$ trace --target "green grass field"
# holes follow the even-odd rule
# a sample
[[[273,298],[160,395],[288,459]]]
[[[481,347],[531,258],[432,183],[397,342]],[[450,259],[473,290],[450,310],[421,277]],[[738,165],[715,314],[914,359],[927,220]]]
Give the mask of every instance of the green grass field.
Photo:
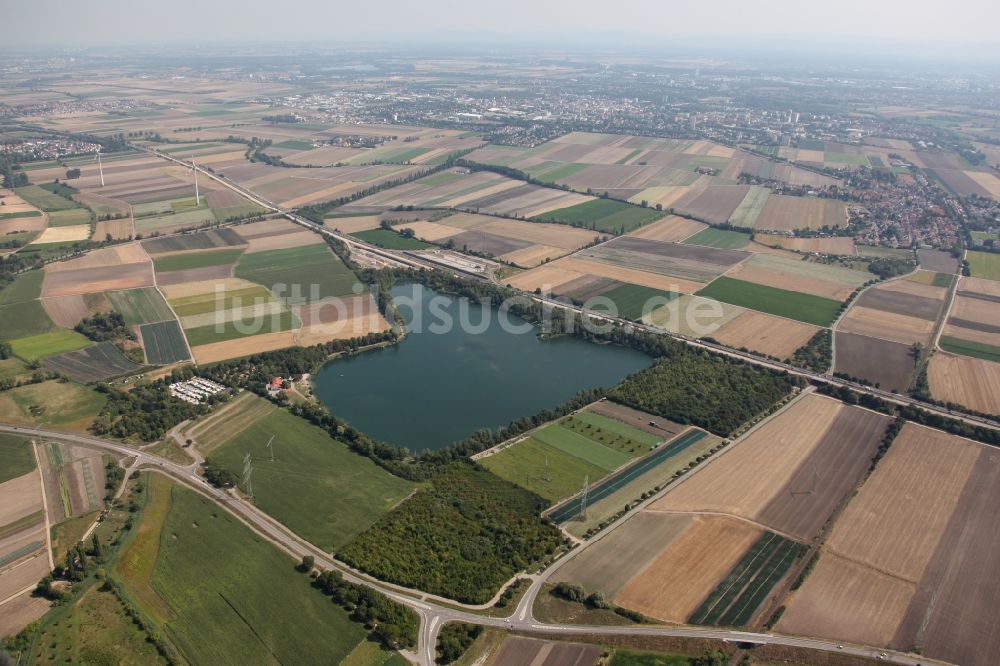
[[[178,321],[171,319],[166,321],[141,325],[140,334],[148,362],[154,364],[168,364],[189,359],[182,332]]]
[[[167,512],[145,512],[136,532],[151,530],[160,534],[160,539],[133,539],[122,558],[132,557],[140,565],[132,570],[151,571],[148,588],[133,595],[139,600],[153,600],[163,605],[150,614],[168,613],[161,631],[192,664],[337,663],[346,656],[367,636],[363,626],[351,621],[346,612],[309,586],[309,579],[294,570],[292,559],[263,540],[218,505],[183,487],[171,485],[164,490],[170,494]],[[125,577],[127,590],[146,586],[142,576]],[[152,492],[164,492],[163,487],[150,484]],[[162,526],[148,523],[162,518]]]
[[[6,213],[0,213],[0,220],[17,219],[22,218],[37,217],[42,214],[38,211],[22,211],[24,212]]]
[[[844,153],[825,151],[824,156],[824,161],[833,164],[838,164],[864,166],[871,166],[864,155],[859,155]]]
[[[653,209],[636,206],[611,199],[596,199],[584,203],[548,212],[533,219],[537,221],[562,223],[610,233],[627,233],[663,216],[663,213]]]
[[[236,339],[253,335],[286,331],[299,327],[301,323],[292,311],[286,310],[278,313],[265,315],[258,318],[251,316],[245,320],[224,322],[222,326],[215,324],[184,329],[184,334],[191,346],[195,346]]]
[[[296,248],[267,251],[242,256],[234,271],[236,276],[263,285],[279,296],[300,296],[311,301],[334,296],[354,295],[354,286],[360,284],[357,278],[343,262],[323,243]]]
[[[73,226],[77,225],[90,224],[93,220],[93,216],[89,210],[81,208],[49,212],[49,226],[54,227]]]
[[[357,232],[350,234],[358,239],[387,249],[402,250],[421,250],[435,246],[415,238],[407,238],[394,231],[379,228],[375,229]],[[401,228],[406,227],[403,224]]]
[[[23,377],[30,376],[32,372],[23,361],[15,357],[0,360],[0,381],[5,380],[14,380]]]
[[[15,280],[0,292],[0,305],[19,303],[36,299],[40,296],[45,274],[42,270],[34,270],[18,275]]]
[[[625,424],[590,412],[579,412],[537,430],[524,440],[478,462],[501,477],[554,502],[577,493],[586,478],[591,483],[595,483],[633,458],[645,455],[659,439]]]
[[[683,655],[643,652],[638,652],[629,650],[615,649],[607,666],[689,666],[692,662],[691,657]]]
[[[8,336],[12,339],[25,338],[31,336],[40,335],[53,330],[55,326],[38,300],[34,300],[6,305],[0,305],[0,321],[4,322],[0,336],[4,338]]]
[[[1000,347],[943,335],[939,341],[940,347],[946,351],[957,354],[995,362],[1000,362]]]
[[[14,354],[24,360],[30,362],[49,356],[82,348],[92,344],[88,338],[74,331],[67,329],[56,329],[48,332],[21,338],[14,339],[10,341]]]
[[[0,393],[0,421],[29,424],[59,426],[74,430],[81,430],[88,426],[94,417],[103,407],[106,401],[103,394],[71,382],[47,381],[42,383],[23,386]]]
[[[615,303],[619,316],[630,320],[637,321],[642,317],[645,305],[653,298],[672,300],[680,296],[677,294],[639,285],[624,284],[600,295]]]
[[[540,171],[533,171],[532,176],[536,179],[542,182],[554,183],[565,179],[586,168],[591,165],[581,163],[564,163],[553,166],[549,166]]]
[[[196,251],[155,257],[153,260],[155,271],[164,272],[193,269],[219,265],[232,264],[238,260],[243,252],[243,248]]]
[[[38,185],[28,185],[30,186],[20,187],[15,189],[16,194],[30,204],[43,211],[48,212],[76,209],[81,207],[75,202]]]
[[[934,273],[931,283],[934,286],[939,287],[950,288],[956,278],[954,275],[946,273]]]
[[[1000,281],[1000,253],[992,253],[970,250],[967,254],[967,258],[972,276],[987,279]]]
[[[283,148],[297,150],[309,150],[313,148],[313,144],[310,142],[291,139],[273,145],[276,148]]]
[[[253,486],[257,506],[305,538],[327,550],[337,549],[354,539],[411,492],[414,484],[391,475],[366,458],[353,453],[345,445],[330,438],[326,432],[280,409],[255,422],[217,450],[212,457],[219,465],[241,475],[244,457],[248,451],[255,459]],[[275,462],[271,462],[266,446],[272,436]]]
[[[148,287],[119,291],[107,292],[106,295],[115,310],[123,315],[127,324],[131,326],[160,322],[173,319],[173,314],[158,290],[153,287]]]
[[[684,240],[682,244],[696,245],[712,247],[723,249],[742,249],[750,242],[751,234],[719,229],[709,227]]]
[[[13,479],[28,473],[35,469],[36,465],[32,448],[27,440],[10,434],[0,433],[0,483]]]
[[[837,316],[841,303],[834,300],[808,294],[790,291],[727,277],[720,277],[695,294],[728,303],[821,326],[828,326]]]

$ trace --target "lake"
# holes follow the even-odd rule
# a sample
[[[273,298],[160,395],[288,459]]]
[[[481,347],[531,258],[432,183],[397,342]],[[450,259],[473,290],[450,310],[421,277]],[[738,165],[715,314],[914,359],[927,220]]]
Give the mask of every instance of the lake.
[[[643,353],[620,347],[590,343],[570,336],[540,341],[536,328],[511,315],[510,322],[529,332],[511,332],[497,321],[499,310],[440,294],[420,285],[407,284],[392,288],[393,298],[405,319],[408,335],[400,344],[365,352],[329,362],[315,375],[315,393],[329,411],[375,439],[416,452],[440,449],[483,428],[495,428],[566,402],[581,389],[612,386],[628,375],[652,364],[652,359]],[[470,327],[459,325],[463,313],[467,321],[483,330],[465,330]],[[455,322],[455,326],[443,326],[446,317]],[[490,325],[482,325],[485,316]]]

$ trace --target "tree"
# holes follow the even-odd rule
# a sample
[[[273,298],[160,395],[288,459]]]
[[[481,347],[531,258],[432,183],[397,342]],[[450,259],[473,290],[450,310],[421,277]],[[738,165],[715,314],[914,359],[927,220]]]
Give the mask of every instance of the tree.
[[[310,555],[304,555],[301,560],[301,562],[297,566],[297,570],[303,573],[307,573],[313,570],[315,564],[315,560],[314,556]]]

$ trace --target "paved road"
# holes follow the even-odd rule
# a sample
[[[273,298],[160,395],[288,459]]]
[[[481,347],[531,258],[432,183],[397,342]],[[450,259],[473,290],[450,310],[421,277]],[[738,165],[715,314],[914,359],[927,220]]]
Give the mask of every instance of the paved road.
[[[608,627],[541,623],[533,618],[531,606],[546,577],[545,573],[533,577],[531,586],[511,615],[505,618],[489,617],[424,600],[402,593],[392,586],[359,575],[330,558],[328,554],[299,538],[278,522],[236,496],[210,486],[189,466],[178,465],[153,454],[99,438],[34,428],[0,424],[0,431],[48,441],[60,441],[109,451],[125,456],[136,457],[135,466],[151,468],[174,478],[217,502],[250,527],[296,559],[308,554],[313,556],[320,566],[339,569],[350,582],[371,587],[415,611],[421,618],[418,651],[412,655],[422,666],[433,665],[436,639],[441,627],[450,622],[465,622],[526,632],[542,632],[567,636],[594,634],[670,636],[780,645],[875,658],[884,652],[875,648],[837,643],[825,640],[709,628],[644,626]],[[886,651],[882,661],[908,666],[945,663],[910,655]],[[561,560],[554,564],[553,569],[563,564]]]

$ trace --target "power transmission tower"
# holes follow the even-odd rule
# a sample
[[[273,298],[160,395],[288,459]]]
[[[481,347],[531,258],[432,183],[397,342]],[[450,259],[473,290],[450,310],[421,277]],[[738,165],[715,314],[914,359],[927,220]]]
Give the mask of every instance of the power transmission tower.
[[[252,480],[252,458],[250,453],[247,453],[244,459],[243,479],[247,494],[250,500],[253,501]]]
[[[584,480],[582,489],[580,509],[580,520],[586,520],[586,515],[589,487],[589,475],[587,475]]]
[[[267,444],[265,448],[270,451],[270,462],[275,462],[273,448],[272,444],[275,436],[272,435]]]

